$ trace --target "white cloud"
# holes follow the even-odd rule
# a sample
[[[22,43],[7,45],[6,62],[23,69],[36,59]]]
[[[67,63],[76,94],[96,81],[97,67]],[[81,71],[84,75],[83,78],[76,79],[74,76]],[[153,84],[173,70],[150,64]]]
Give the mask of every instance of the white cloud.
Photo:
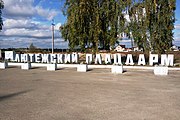
[[[51,48],[52,43],[51,39],[45,39],[47,40],[41,39],[28,38],[30,39],[27,42],[26,38],[13,37],[13,39],[5,38],[7,39],[1,40],[0,38],[0,48],[28,48],[31,43],[33,43],[36,47],[43,48]],[[63,39],[57,38],[54,40],[55,44],[55,48],[59,48],[63,49],[67,48],[68,44],[68,42],[65,42]]]
[[[5,0],[4,2],[4,6],[5,6],[3,11],[5,16],[10,17],[17,17],[15,18],[22,17],[20,18],[32,17],[34,15],[35,11],[35,10],[32,5],[33,5],[33,1],[35,0]]]
[[[11,28],[11,29],[14,28],[28,28],[26,29],[30,28],[29,29],[35,28],[37,24],[32,22],[31,20],[26,20],[18,19],[14,20],[16,19],[6,19],[4,22],[4,28],[8,29]]]
[[[20,37],[25,36],[38,37],[45,38],[50,38],[52,35],[51,26],[49,25],[43,25],[37,22],[36,22],[29,20],[20,20],[8,19],[6,20],[5,20],[4,24],[4,28],[2,32],[2,35],[9,36],[22,36]],[[57,23],[59,24],[55,25],[55,36],[59,37],[60,35],[59,30],[59,26],[60,28],[61,23]]]
[[[3,12],[5,17],[10,18],[18,18],[25,19],[34,17],[36,15],[40,16],[47,19],[48,20],[50,20],[54,18],[58,13],[58,11],[53,9],[46,9],[41,6],[36,5],[35,7],[33,4],[34,0],[5,0],[4,2],[5,6]]]
[[[11,29],[6,29],[2,31],[2,36],[6,37],[10,36],[21,37],[26,37],[27,40],[30,38],[42,39],[46,39],[51,38],[51,30],[49,29],[45,30],[47,29],[43,29],[39,28],[41,29],[35,29],[37,30],[33,29],[19,28],[9,28]],[[56,37],[58,37],[57,34]]]
[[[37,14],[48,19],[48,20],[52,20],[54,17],[55,16],[59,13],[55,10],[51,9],[52,10],[48,9],[45,9],[40,6],[37,6],[36,9]]]
[[[27,37],[46,38],[50,38],[51,34],[50,30],[50,26],[46,25],[43,25],[37,22],[32,21],[31,19],[27,20],[18,19],[14,20],[16,19],[6,19],[4,22],[4,26],[3,28],[2,35],[7,36],[16,36],[23,37],[27,36]]]
[[[35,5],[34,4],[34,0],[4,0],[5,6],[3,10],[4,25],[3,28],[2,32],[0,32],[0,48],[19,47],[25,47],[29,46],[30,43],[34,43],[37,47],[46,48],[51,47],[51,42],[52,34],[50,22],[49,20],[53,19],[58,13],[55,9],[47,9],[42,7],[41,4]],[[61,42],[65,40],[60,38],[60,33],[57,31],[55,31],[55,42],[55,47],[60,47],[67,48],[67,42]],[[55,26],[55,30],[56,30],[57,25],[62,25],[59,23]]]
[[[14,48],[23,47],[27,47],[32,43],[38,47],[43,48],[51,48],[51,42],[52,36],[51,25],[42,24],[41,22],[35,21],[30,20],[32,19],[27,20],[23,20],[19,19],[15,20],[16,19],[6,19],[4,22],[4,26],[0,36],[0,48],[9,48],[13,47]],[[66,42],[63,41],[65,40],[61,38],[60,35],[59,31],[55,31],[55,48],[66,48],[68,47],[68,43]],[[62,24],[60,23],[59,23],[55,26],[55,30]]]
[[[175,25],[175,29],[178,30],[180,30],[180,24],[176,24],[178,25]]]

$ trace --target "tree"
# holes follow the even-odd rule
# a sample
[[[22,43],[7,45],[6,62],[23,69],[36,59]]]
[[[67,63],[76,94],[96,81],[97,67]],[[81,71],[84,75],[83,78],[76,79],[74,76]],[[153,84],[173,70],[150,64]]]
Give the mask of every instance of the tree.
[[[122,11],[124,11],[126,7],[127,3],[131,0],[123,1],[125,0],[116,0],[118,1],[110,0],[66,0],[64,11],[65,15],[67,15],[67,22],[63,27],[61,31],[64,38],[69,41],[69,45],[71,49],[72,49],[78,46],[79,47],[83,50],[87,47],[93,48],[93,49],[96,53],[100,47],[104,49],[108,49],[111,47],[109,46],[114,46],[117,41],[117,35],[121,32],[123,31],[125,22]]]
[[[175,18],[174,13],[176,6],[176,0],[66,0],[64,11],[65,15],[67,15],[67,23],[64,24],[61,30],[62,34],[62,37],[69,41],[69,46],[72,50],[77,47],[81,48],[84,51],[86,47],[91,48],[97,53],[99,47],[107,50],[114,46],[118,41],[118,35],[122,33],[128,34],[131,39],[134,39],[135,44],[140,48],[146,51],[152,50],[157,52],[162,53],[170,48],[172,44],[173,38],[173,33]],[[130,20],[130,22],[125,19],[126,12],[128,12]]]
[[[34,43],[31,43],[29,47],[29,52],[37,52],[37,47],[32,44]]]
[[[175,4],[176,0],[142,0],[138,1],[134,1],[131,6],[129,10],[130,19],[131,21],[128,27],[129,27],[129,31],[132,32],[132,36],[135,42],[139,48],[143,48],[145,50],[149,50],[154,51],[160,53],[164,53],[166,49],[167,51],[172,45],[173,37],[173,33],[172,31],[174,28],[175,17],[174,12],[176,8]]]
[[[174,29],[175,15],[174,10],[175,12],[176,6],[176,0],[151,0],[151,2],[150,2],[147,0],[145,0],[146,6],[147,17],[149,21],[148,22],[148,31],[150,35],[150,38],[152,49],[153,50],[159,53],[164,53],[166,49],[167,50],[171,48],[173,39],[173,34],[172,30]]]
[[[135,43],[138,47],[143,49],[144,50],[148,50],[150,49],[150,45],[148,39],[148,35],[147,31],[148,27],[147,22],[148,20],[146,16],[145,7],[145,3],[142,1],[136,2],[138,1],[134,1],[129,9],[129,13],[130,23],[128,25],[128,29],[130,33],[131,31],[131,36],[129,37],[133,37]]]
[[[4,2],[1,0],[0,1],[0,32],[2,30],[3,22],[1,15],[2,17],[2,10],[4,7]]]

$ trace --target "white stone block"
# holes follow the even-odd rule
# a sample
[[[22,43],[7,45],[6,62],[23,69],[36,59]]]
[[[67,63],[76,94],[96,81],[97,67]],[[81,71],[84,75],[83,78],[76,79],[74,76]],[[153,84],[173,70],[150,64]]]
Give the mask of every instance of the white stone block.
[[[8,62],[4,62],[0,63],[0,69],[6,69],[8,66]]]
[[[57,64],[55,63],[53,64],[47,64],[47,70],[49,71],[53,71],[57,70]]]
[[[168,75],[168,67],[164,66],[155,66],[154,69],[154,75]]]
[[[31,63],[24,63],[21,65],[21,69],[26,70],[32,69],[31,68]]]
[[[121,65],[112,65],[111,71],[112,73],[121,74],[123,73],[123,66]]]
[[[87,72],[88,67],[87,64],[79,64],[77,67],[77,71],[80,72]]]

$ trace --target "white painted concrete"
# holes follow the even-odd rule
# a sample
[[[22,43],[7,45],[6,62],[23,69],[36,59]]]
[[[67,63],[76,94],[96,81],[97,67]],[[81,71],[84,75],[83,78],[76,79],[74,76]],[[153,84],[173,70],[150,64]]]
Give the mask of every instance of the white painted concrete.
[[[77,67],[77,71],[80,72],[87,72],[88,66],[87,64],[79,64]]]
[[[112,65],[111,72],[117,74],[122,74],[123,72],[123,66],[121,65]]]
[[[20,66],[24,63],[18,63],[12,62],[8,62],[8,65],[11,66]]]
[[[0,69],[6,69],[8,66],[8,62],[4,62],[0,63]]]
[[[154,67],[152,66],[123,66],[123,69],[139,69],[150,70],[154,70]],[[90,69],[100,68],[104,69],[103,68],[105,69],[108,68],[112,68],[112,65],[88,65],[89,70]],[[70,68],[68,67],[73,68],[78,68],[76,67],[80,64],[57,64],[57,68],[66,68],[64,67]],[[31,63],[31,67],[47,67],[47,64],[45,63]],[[8,62],[8,66],[20,66],[24,63],[20,63]],[[168,70],[173,70],[180,71],[180,68],[176,67],[168,67]]]
[[[168,75],[168,67],[164,66],[155,66],[154,69],[154,74],[157,75]]]
[[[49,71],[53,71],[57,70],[57,64],[56,63],[54,64],[47,64],[47,70]]]
[[[31,63],[24,63],[21,65],[21,69],[26,70],[32,69],[31,68]]]

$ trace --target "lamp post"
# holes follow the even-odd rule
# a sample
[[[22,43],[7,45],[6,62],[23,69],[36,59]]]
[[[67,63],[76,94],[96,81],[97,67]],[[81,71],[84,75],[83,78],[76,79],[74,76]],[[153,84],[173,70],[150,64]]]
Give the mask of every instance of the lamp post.
[[[52,55],[54,52],[54,28],[55,24],[53,19],[51,24],[52,30]]]

